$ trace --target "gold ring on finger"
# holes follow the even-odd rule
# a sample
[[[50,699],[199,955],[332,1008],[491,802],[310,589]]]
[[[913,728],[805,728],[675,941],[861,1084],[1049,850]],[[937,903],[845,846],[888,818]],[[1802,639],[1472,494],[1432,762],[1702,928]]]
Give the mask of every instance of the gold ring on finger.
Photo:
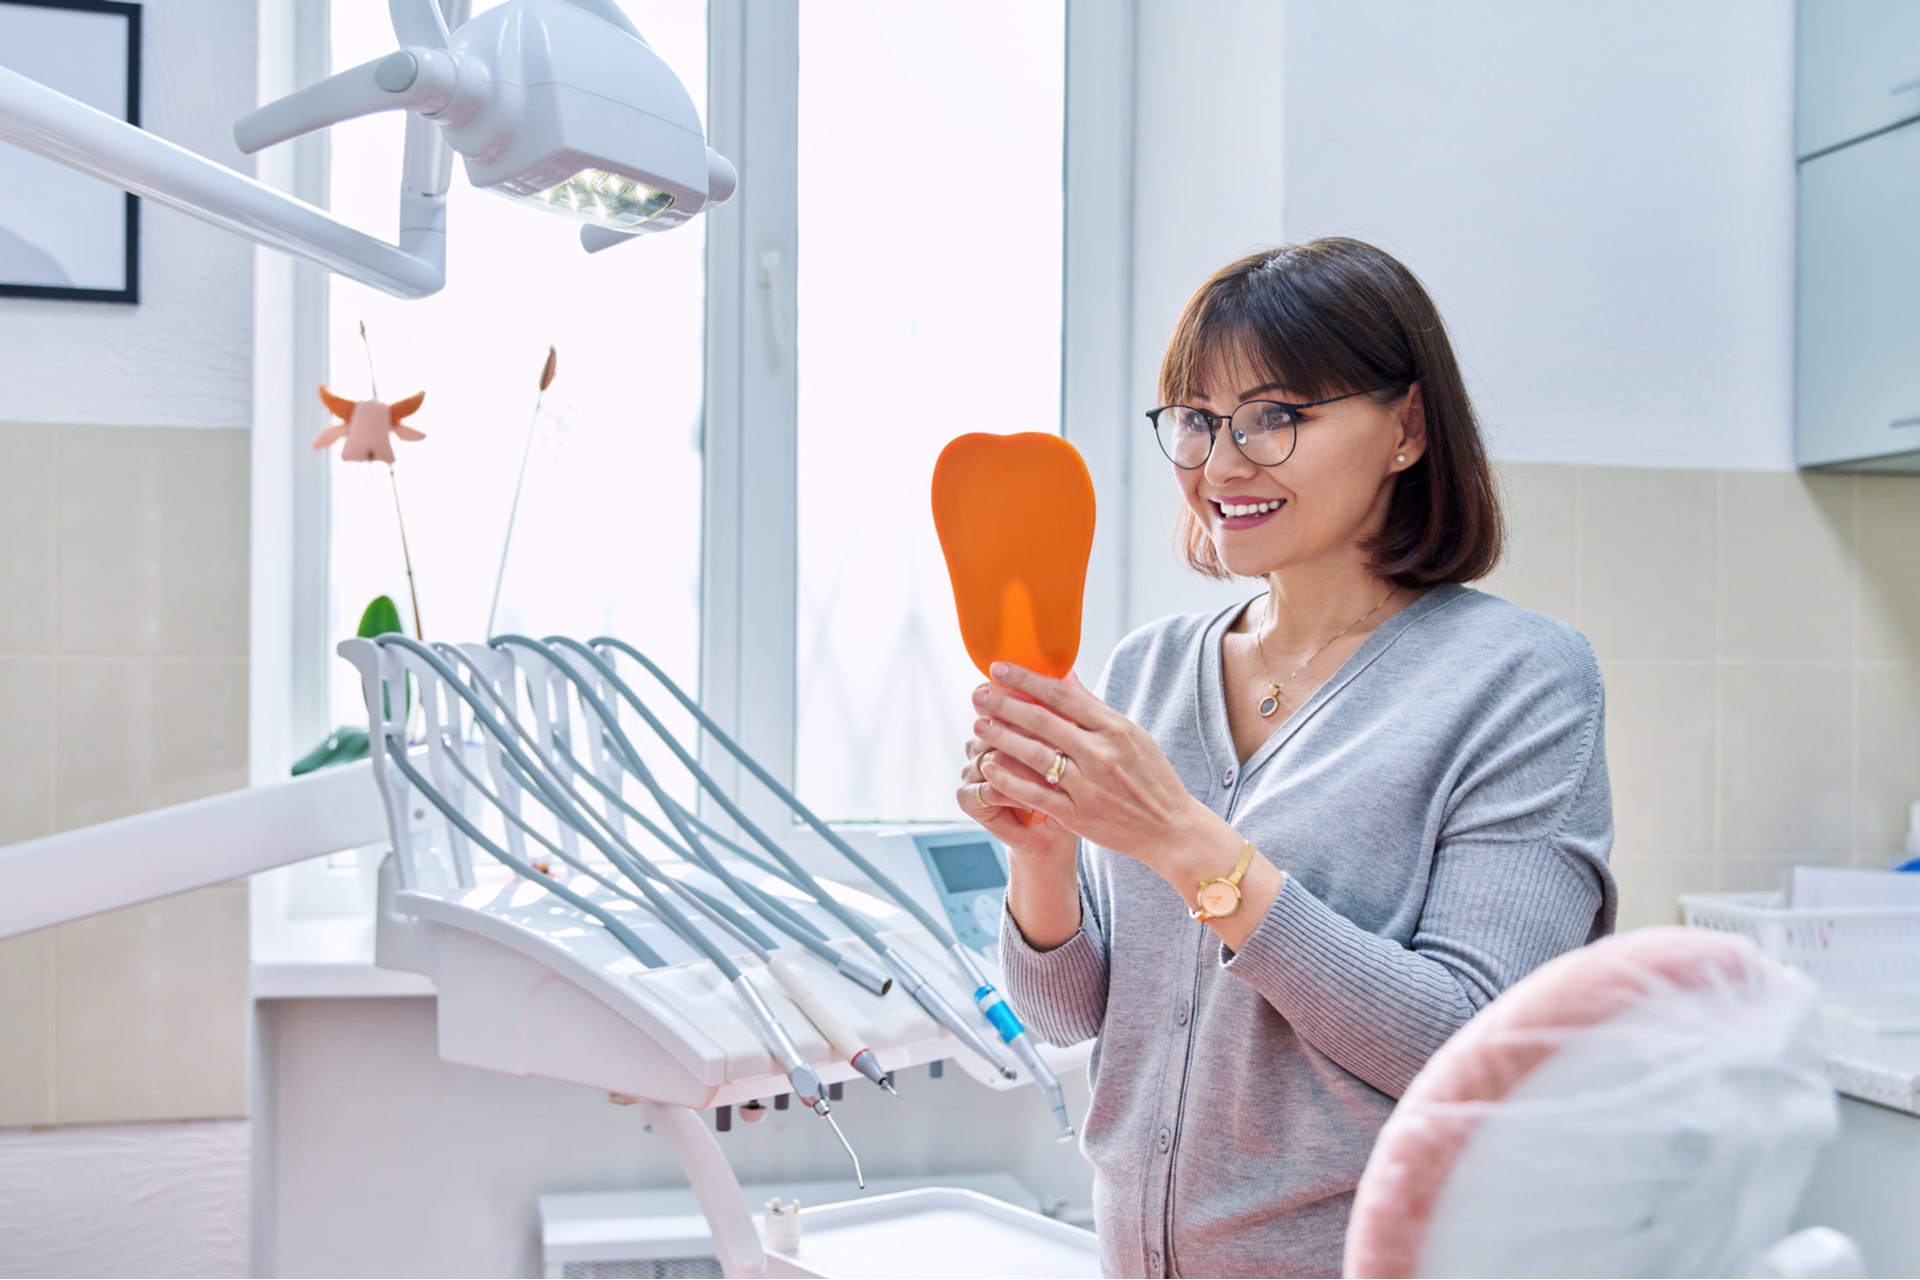
[[[1045,780],[1049,786],[1057,787],[1063,778],[1069,759],[1064,752],[1056,750],[1055,756],[1045,775]]]

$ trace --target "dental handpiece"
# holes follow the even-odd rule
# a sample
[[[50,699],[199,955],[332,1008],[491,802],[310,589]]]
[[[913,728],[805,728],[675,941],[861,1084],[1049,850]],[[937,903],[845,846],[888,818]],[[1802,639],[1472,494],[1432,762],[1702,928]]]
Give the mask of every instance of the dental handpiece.
[[[810,986],[794,959],[789,955],[775,953],[766,959],[766,965],[781,989],[828,1041],[831,1047],[871,1082],[891,1093],[895,1092],[887,1073],[880,1067],[876,1055],[864,1044],[864,1039],[851,1031],[823,997]]]
[[[1057,1126],[1056,1141],[1070,1141],[1075,1134],[1059,1081],[1040,1055],[1032,1037],[1003,996],[990,983],[973,992],[976,1004],[1023,1063],[1047,1100]]]
[[[735,977],[732,985],[760,1031],[763,1041],[776,1058],[801,1103],[829,1122],[853,1161],[858,1185],[864,1190],[864,1181],[857,1155],[831,1115],[831,1108],[817,1074],[801,1055],[784,1028],[745,975]]]
[[[1037,1045],[1011,1006],[986,976],[973,955],[955,943],[949,949],[957,964],[970,980],[976,1005],[1027,1068],[1049,1105],[1057,1126],[1056,1140],[1065,1142],[1075,1135],[1059,1081],[1039,1053]]]

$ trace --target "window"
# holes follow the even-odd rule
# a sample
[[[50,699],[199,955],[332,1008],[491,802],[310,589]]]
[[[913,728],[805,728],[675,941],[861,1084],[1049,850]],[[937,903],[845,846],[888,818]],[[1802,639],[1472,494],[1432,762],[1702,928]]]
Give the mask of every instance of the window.
[[[329,386],[348,398],[367,398],[377,373],[379,397],[390,402],[425,389],[426,403],[410,420],[428,439],[396,443],[397,466],[331,462],[329,635],[351,636],[371,598],[390,595],[410,633],[414,624],[395,508],[397,490],[426,639],[467,643],[484,635],[529,423],[534,431],[493,633],[617,635],[649,653],[688,687],[696,686],[699,633],[705,220],[590,256],[581,249],[576,224],[470,188],[457,158],[449,209],[448,286],[430,299],[404,302],[335,275],[329,283]],[[390,239],[396,236],[403,121],[397,113],[350,122],[331,131],[331,208],[348,223]],[[681,77],[698,106],[706,105],[706,12],[699,0],[627,5],[648,41]],[[391,51],[395,38],[385,4],[331,5],[332,63],[338,69]],[[336,723],[365,723],[358,685],[336,661],[329,686]],[[558,352],[557,376],[534,415],[540,375],[549,345]],[[374,367],[358,334],[364,320]]]
[[[840,820],[951,819],[961,745],[973,719],[967,694],[980,677],[966,656],[928,503],[933,463],[946,442],[963,433],[1061,430],[1063,149],[1066,21],[1064,0],[940,0],[907,5],[887,0],[838,0],[799,6],[798,201],[798,540],[796,714],[796,788],[819,813]]]
[[[428,640],[470,641],[482,635],[546,347],[558,349],[558,376],[540,411],[494,631],[622,635],[653,654],[777,775],[833,820],[947,819],[975,673],[965,657],[926,498],[934,457],[951,437],[972,431],[1066,430],[1090,461],[1105,511],[1124,511],[1130,152],[1132,42],[1129,10],[1097,0],[806,0],[619,0],[704,108],[712,144],[742,166],[735,200],[680,230],[587,256],[570,224],[466,187],[458,162],[449,213],[449,287],[430,299],[405,303],[337,278],[326,280],[326,381],[345,397],[428,395],[412,422],[428,439],[398,445],[397,486]],[[324,539],[294,537],[294,669],[329,671],[328,689],[293,703],[296,753],[333,723],[363,722],[356,684],[331,652],[375,595],[390,595],[413,627],[392,489],[384,466],[333,461],[295,475],[328,477]],[[389,238],[396,232],[402,119],[380,115],[330,130],[331,208],[349,224]],[[394,43],[385,6],[301,0],[336,69],[383,55]],[[1098,664],[1124,616],[1122,549],[1104,528],[1091,566],[1082,662]],[[326,419],[306,377],[299,392],[300,449]],[[747,786],[740,801],[763,822],[785,817]],[[374,369],[357,332],[366,322]]]

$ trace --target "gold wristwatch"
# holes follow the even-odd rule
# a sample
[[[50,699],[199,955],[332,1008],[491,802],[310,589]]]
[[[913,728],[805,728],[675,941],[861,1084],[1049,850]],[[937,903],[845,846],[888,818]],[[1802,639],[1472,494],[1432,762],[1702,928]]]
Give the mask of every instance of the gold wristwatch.
[[[1251,841],[1246,841],[1239,860],[1227,876],[1210,878],[1199,883],[1196,899],[1197,906],[1189,912],[1194,920],[1202,922],[1232,914],[1241,904],[1240,880],[1250,865],[1255,851]]]

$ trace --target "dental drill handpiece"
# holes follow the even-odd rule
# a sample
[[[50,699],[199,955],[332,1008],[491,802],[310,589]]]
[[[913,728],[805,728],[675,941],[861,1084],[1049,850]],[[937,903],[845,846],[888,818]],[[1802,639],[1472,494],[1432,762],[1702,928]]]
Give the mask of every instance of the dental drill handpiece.
[[[549,643],[578,654],[611,684],[725,813],[794,876],[820,907],[834,915],[882,959],[914,1001],[952,1035],[1007,1079],[1018,1078],[1010,1067],[904,956],[884,941],[865,919],[840,905],[807,870],[752,821],[601,656],[576,640],[550,636]],[[687,705],[718,741],[800,817],[824,829],[805,807],[738,747],[693,703],[662,677],[662,683]],[[614,723],[608,723],[631,768],[644,769],[635,750]],[[688,844],[698,843],[689,829],[664,802],[663,806]],[[524,637],[498,637],[494,643],[527,643]]]
[[[817,1099],[809,1105],[821,1116],[828,1115],[817,1078],[777,1020],[728,955],[696,928],[637,868],[628,866],[622,852],[602,839],[566,793],[549,781],[544,768],[523,748],[444,658],[426,645],[400,633],[388,633],[374,639],[374,644],[397,646],[418,656],[451,688],[542,795],[542,802],[598,848],[599,852],[627,875],[663,924],[706,957],[724,979],[733,985],[766,1049],[779,1061],[796,1095]],[[418,788],[425,781],[404,761],[404,750],[394,761]],[[837,1124],[829,1120],[844,1146],[853,1154]],[[580,899],[573,904],[594,911],[591,905]],[[429,785],[424,789],[429,796],[436,794]],[[516,722],[513,729],[525,733]]]
[[[979,968],[972,954],[956,944],[948,946],[956,962],[974,990],[974,998],[983,1015],[1020,1059],[1047,1101],[1057,1126],[1056,1140],[1064,1142],[1076,1136],[1060,1083],[1038,1051],[1038,1044],[1020,1021],[1017,1014]],[[710,839],[772,874],[785,878],[782,869],[761,862],[760,856],[731,840],[689,811],[685,816]]]
[[[822,908],[835,915],[878,955],[913,999],[948,1032],[1009,1080],[1017,1078],[1014,1071],[901,953],[886,943],[862,917],[841,907],[815,878],[733,803],[728,795],[666,728],[602,656],[589,647],[564,637],[552,637],[550,642],[581,654],[621,695],[731,819],[789,871]],[[649,659],[618,639],[602,638],[596,641],[636,659],[689,711],[713,739],[786,805],[873,879],[878,871],[833,832],[749,755]]]
[[[781,1066],[800,1102],[827,1120],[853,1161],[858,1185],[864,1190],[864,1179],[857,1156],[838,1124],[832,1118],[830,1105],[816,1073],[800,1054],[783,1027],[774,1016],[762,996],[741,973],[732,980],[734,988],[760,1030],[762,1038]]]
[[[1026,1067],[1047,1101],[1057,1126],[1056,1141],[1065,1142],[1074,1138],[1075,1133],[1059,1081],[1041,1056],[1034,1040],[1010,1004],[977,966],[971,956],[963,951],[957,955],[975,985],[973,996],[979,1009]]]

